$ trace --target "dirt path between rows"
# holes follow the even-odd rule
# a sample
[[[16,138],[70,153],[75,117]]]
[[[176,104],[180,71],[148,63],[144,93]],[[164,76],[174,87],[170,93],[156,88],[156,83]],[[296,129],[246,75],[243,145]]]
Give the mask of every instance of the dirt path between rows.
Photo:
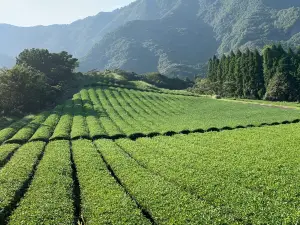
[[[295,106],[289,106],[277,105],[262,103],[253,102],[243,101],[235,100],[225,99],[221,99],[219,100],[231,102],[236,102],[246,104],[251,104],[255,105],[264,106],[278,108],[286,109],[295,110],[300,110],[300,108],[299,108]]]

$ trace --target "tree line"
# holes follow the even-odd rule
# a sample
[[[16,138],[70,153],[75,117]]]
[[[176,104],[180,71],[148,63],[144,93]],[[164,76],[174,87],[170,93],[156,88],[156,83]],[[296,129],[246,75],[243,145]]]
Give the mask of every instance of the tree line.
[[[74,78],[74,70],[79,65],[78,60],[71,55],[64,51],[59,53],[51,53],[45,49],[25,49],[16,59],[16,64],[13,68],[9,69],[4,68],[0,70],[0,114],[5,115],[21,114],[31,112],[35,112],[48,106],[54,105],[57,101],[64,93]]]
[[[300,50],[294,51],[289,48],[287,52],[280,44],[277,45],[269,45],[264,47],[261,55],[258,50],[252,51],[248,49],[242,53],[239,49],[235,54],[233,51],[228,55],[224,55],[220,58],[214,57],[209,60],[207,78],[196,81],[195,90],[203,94],[213,94],[225,97],[230,97],[252,99],[262,99],[276,101],[300,101]]]

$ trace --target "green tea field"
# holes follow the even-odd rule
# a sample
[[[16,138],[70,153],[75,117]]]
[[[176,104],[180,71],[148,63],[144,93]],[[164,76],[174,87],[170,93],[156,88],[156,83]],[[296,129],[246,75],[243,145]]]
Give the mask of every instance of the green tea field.
[[[0,131],[0,224],[24,225],[45,224],[92,224],[288,224],[300,224],[300,144],[300,111],[294,107],[287,107],[218,100],[206,97],[138,90],[115,87],[95,87],[82,90],[65,103],[50,111],[44,112],[32,117],[25,117]]]

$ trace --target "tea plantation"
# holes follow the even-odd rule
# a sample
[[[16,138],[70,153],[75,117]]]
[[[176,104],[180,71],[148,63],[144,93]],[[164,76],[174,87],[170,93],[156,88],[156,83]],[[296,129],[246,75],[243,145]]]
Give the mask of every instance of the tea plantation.
[[[286,107],[218,100],[206,97],[138,90],[116,87],[102,86],[84,89],[63,104],[50,111],[40,113],[34,117],[21,119],[0,131],[0,224],[26,225],[31,224],[275,224],[300,224],[300,168],[299,148],[300,132],[300,111],[294,107]]]

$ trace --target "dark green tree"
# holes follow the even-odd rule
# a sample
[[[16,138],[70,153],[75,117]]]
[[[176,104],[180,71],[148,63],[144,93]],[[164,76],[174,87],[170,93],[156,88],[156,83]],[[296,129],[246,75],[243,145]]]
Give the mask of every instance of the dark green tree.
[[[236,96],[235,95],[235,92],[237,87],[236,86],[235,68],[236,60],[236,56],[232,50],[229,56],[228,55],[228,60],[229,62],[227,75],[226,80],[224,84],[224,92],[225,96],[232,97]]]
[[[217,77],[216,90],[216,94],[219,95],[223,95],[223,87],[225,76],[224,72],[225,74],[226,57],[227,56],[223,55],[220,60],[218,65],[217,72]]]
[[[287,101],[292,100],[290,92],[293,85],[289,79],[288,75],[283,73],[276,73],[276,75],[272,77],[267,88],[266,94],[265,96],[265,100],[276,101]]]
[[[300,100],[300,47],[295,53],[290,47],[286,52],[280,44],[276,45],[271,45],[264,48],[261,56],[258,50],[250,51],[248,48],[243,54],[239,49],[235,55],[232,51],[228,56],[223,55],[220,60],[215,57],[209,61],[209,65],[208,80],[212,89],[213,89],[216,94],[228,97],[235,97],[256,99],[260,99],[264,98],[272,100],[286,100],[291,101]],[[209,85],[205,85],[206,89]]]
[[[18,112],[16,113],[27,112],[33,112],[39,109],[45,105],[45,96],[47,92],[48,86],[46,82],[46,78],[43,73],[29,66],[25,65],[17,65],[9,70],[2,70],[0,74],[0,94],[2,97],[0,100],[0,106],[1,110],[5,113],[11,113]]]
[[[241,62],[241,68],[243,87],[243,93],[242,97],[245,98],[249,98],[251,86],[250,88],[250,72],[249,67],[251,64],[251,59],[250,61],[251,55],[251,53],[249,49],[247,47],[246,53],[245,51],[242,55]]]
[[[255,90],[253,94],[257,99],[262,99],[265,93],[264,75],[263,72],[263,59],[261,55],[259,53],[257,49],[254,52],[253,60],[254,66],[254,74],[253,72],[254,80],[253,87]]]
[[[243,97],[243,82],[242,65],[242,53],[239,49],[236,54],[235,65],[234,74],[236,85],[236,87],[235,96],[241,98]]]
[[[64,51],[60,53],[51,53],[45,49],[26,49],[20,53],[16,60],[16,65],[27,65],[36,69],[40,71],[45,74],[47,78],[47,82],[52,85],[56,85],[71,78],[72,75],[75,69],[79,65],[78,60],[71,55]]]
[[[215,55],[214,58],[210,59],[209,60],[208,65],[208,69],[207,78],[210,80],[214,80],[214,73],[215,75],[214,66]]]

